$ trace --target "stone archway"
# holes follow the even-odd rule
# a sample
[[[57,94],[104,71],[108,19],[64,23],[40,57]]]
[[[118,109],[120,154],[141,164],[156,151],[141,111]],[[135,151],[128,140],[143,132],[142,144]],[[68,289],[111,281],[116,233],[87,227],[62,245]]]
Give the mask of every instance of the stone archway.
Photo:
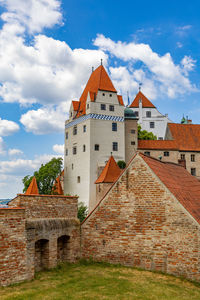
[[[62,235],[64,236],[60,236],[57,240],[57,263],[62,263],[60,262],[68,261],[70,257],[70,251],[69,242],[70,236],[66,235]]]
[[[43,239],[41,239],[35,242],[35,270],[36,272],[49,267],[49,240]]]

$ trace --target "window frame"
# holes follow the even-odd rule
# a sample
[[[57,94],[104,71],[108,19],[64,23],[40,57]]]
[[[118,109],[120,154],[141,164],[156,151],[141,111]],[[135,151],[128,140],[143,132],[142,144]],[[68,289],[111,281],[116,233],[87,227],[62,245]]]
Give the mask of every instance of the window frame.
[[[77,125],[74,125],[73,130],[73,135],[77,135],[77,130],[78,132],[77,128]]]
[[[164,157],[169,157],[170,156],[170,152],[168,151],[164,151],[163,153]]]
[[[114,151],[118,151],[118,142],[112,142],[112,150]]]
[[[112,122],[112,130],[113,132],[117,132],[117,122]]]
[[[196,176],[196,168],[191,168],[191,174],[192,176]]]
[[[191,162],[195,162],[195,154],[191,154],[190,159],[191,157]]]
[[[155,123],[156,122],[153,121],[149,122],[150,129],[151,128],[155,128]]]
[[[106,104],[101,103],[101,104],[100,108],[101,106],[101,110],[105,111],[106,109]]]
[[[95,144],[94,147],[94,151],[99,151],[100,147],[100,145],[99,144]]]
[[[147,118],[151,118],[151,111],[146,111],[146,116]]]
[[[73,146],[72,152],[74,156],[75,155],[77,154],[77,146]]]
[[[114,107],[115,109],[114,105],[109,105],[109,111],[114,111]]]

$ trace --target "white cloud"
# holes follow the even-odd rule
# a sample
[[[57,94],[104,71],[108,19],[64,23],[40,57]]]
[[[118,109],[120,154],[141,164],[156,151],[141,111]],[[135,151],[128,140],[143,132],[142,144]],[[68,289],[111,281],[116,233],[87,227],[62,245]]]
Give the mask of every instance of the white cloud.
[[[10,156],[14,156],[23,154],[23,151],[22,150],[13,148],[14,149],[10,149],[9,148],[8,153]]]
[[[3,21],[9,24],[13,24],[20,25],[24,27],[31,33],[41,32],[45,28],[49,28],[57,24],[61,24],[62,19],[62,15],[60,11],[60,7],[61,3],[59,0],[19,0],[15,1],[11,0],[0,0],[0,4],[6,7],[7,11],[2,14],[1,17]]]
[[[19,125],[16,123],[12,121],[6,120],[4,120],[0,118],[0,136],[7,136],[13,134],[19,130]]]
[[[63,156],[64,152],[64,144],[62,145],[56,144],[54,145],[53,146],[53,150],[55,153],[62,154]]]
[[[1,136],[0,138],[0,155],[5,155],[6,153],[6,149],[5,144]]]
[[[181,61],[181,63],[186,74],[190,71],[192,71],[193,70],[195,66],[196,60],[192,59],[191,56],[184,56],[184,57]]]
[[[99,34],[93,44],[97,46],[103,51],[105,51],[114,56],[124,61],[132,64],[130,70],[133,75],[133,71],[132,71],[134,63],[139,62],[143,63],[140,69],[144,70],[148,77],[148,79],[154,82],[154,84],[159,83],[162,94],[167,94],[168,97],[173,98],[181,94],[182,94],[196,90],[194,86],[193,86],[183,70],[181,65],[175,65],[169,52],[162,56],[161,56],[154,52],[153,52],[149,45],[141,43],[129,42],[131,43],[122,43],[121,41],[115,42],[110,39],[105,37]]]

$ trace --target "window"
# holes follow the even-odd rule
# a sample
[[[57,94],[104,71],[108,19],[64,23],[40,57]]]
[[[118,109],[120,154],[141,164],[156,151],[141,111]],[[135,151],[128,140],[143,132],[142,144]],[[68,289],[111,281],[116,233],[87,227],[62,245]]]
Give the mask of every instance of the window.
[[[169,151],[165,151],[164,154],[164,156],[168,157],[169,155]]]
[[[110,97],[112,97],[112,94],[109,94]]]
[[[105,93],[101,94],[104,96],[105,96]]]
[[[66,149],[66,156],[68,156],[68,149]]]
[[[181,154],[181,159],[184,160],[185,160],[185,154]]]
[[[95,151],[99,151],[99,144],[95,144],[94,149]]]
[[[109,105],[109,111],[114,111],[114,105]]]
[[[71,118],[72,116],[72,111],[71,113]]]
[[[158,140],[163,140],[163,137],[158,137]]]
[[[83,132],[86,132],[86,125],[83,125]]]
[[[151,116],[151,111],[146,111],[146,117],[150,118]]]
[[[135,134],[135,130],[133,129],[131,129],[131,134]]]
[[[196,168],[191,168],[191,175],[196,176]]]
[[[74,166],[72,163],[72,171]]]
[[[113,145],[112,149],[114,150],[112,151],[118,151],[118,143],[117,142],[113,142],[113,144],[111,145]]]
[[[131,145],[135,145],[135,141],[131,141]]]
[[[136,117],[138,117],[138,111],[136,111],[134,112]]]
[[[144,154],[148,156],[150,156],[150,152],[149,151],[145,151]]]
[[[154,122],[150,122],[150,128],[155,128],[155,123]]]
[[[77,135],[77,126],[74,126],[73,129],[73,135]]]
[[[87,109],[89,109],[89,104],[87,104]]]
[[[194,162],[195,160],[195,155],[193,154],[191,154],[191,161]]]
[[[80,183],[80,176],[77,176],[77,183]]]
[[[86,150],[86,145],[83,145],[83,152],[87,151]]]
[[[101,104],[101,110],[106,110],[106,105],[105,104]]]
[[[66,132],[66,139],[68,139],[68,132]]]
[[[77,153],[77,147],[75,147],[77,146],[73,147],[73,155],[76,155]]]
[[[112,123],[112,131],[117,131],[117,123]]]

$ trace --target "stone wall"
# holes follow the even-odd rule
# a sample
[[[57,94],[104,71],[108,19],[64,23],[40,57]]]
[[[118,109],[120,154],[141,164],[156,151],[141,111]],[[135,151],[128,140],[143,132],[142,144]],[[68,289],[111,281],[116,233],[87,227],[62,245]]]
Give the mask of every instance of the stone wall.
[[[156,270],[180,276],[181,275],[194,280],[200,280],[199,262],[200,244],[199,246],[200,230],[200,226],[169,191],[153,172],[140,156],[136,156],[125,171],[104,198],[95,209],[82,224],[81,229],[81,245],[82,257],[87,259],[91,258],[97,261],[106,261],[112,263],[118,263],[130,266],[135,266],[151,270]]]
[[[57,195],[30,195],[20,194],[8,203],[9,207],[18,206],[25,208],[25,214],[26,218],[77,218],[77,197]]]
[[[6,285],[21,281],[26,279],[30,279],[32,278],[30,274],[27,269],[27,257],[25,231],[25,213],[24,209],[14,208],[16,209],[6,208],[0,208],[0,285]]]

